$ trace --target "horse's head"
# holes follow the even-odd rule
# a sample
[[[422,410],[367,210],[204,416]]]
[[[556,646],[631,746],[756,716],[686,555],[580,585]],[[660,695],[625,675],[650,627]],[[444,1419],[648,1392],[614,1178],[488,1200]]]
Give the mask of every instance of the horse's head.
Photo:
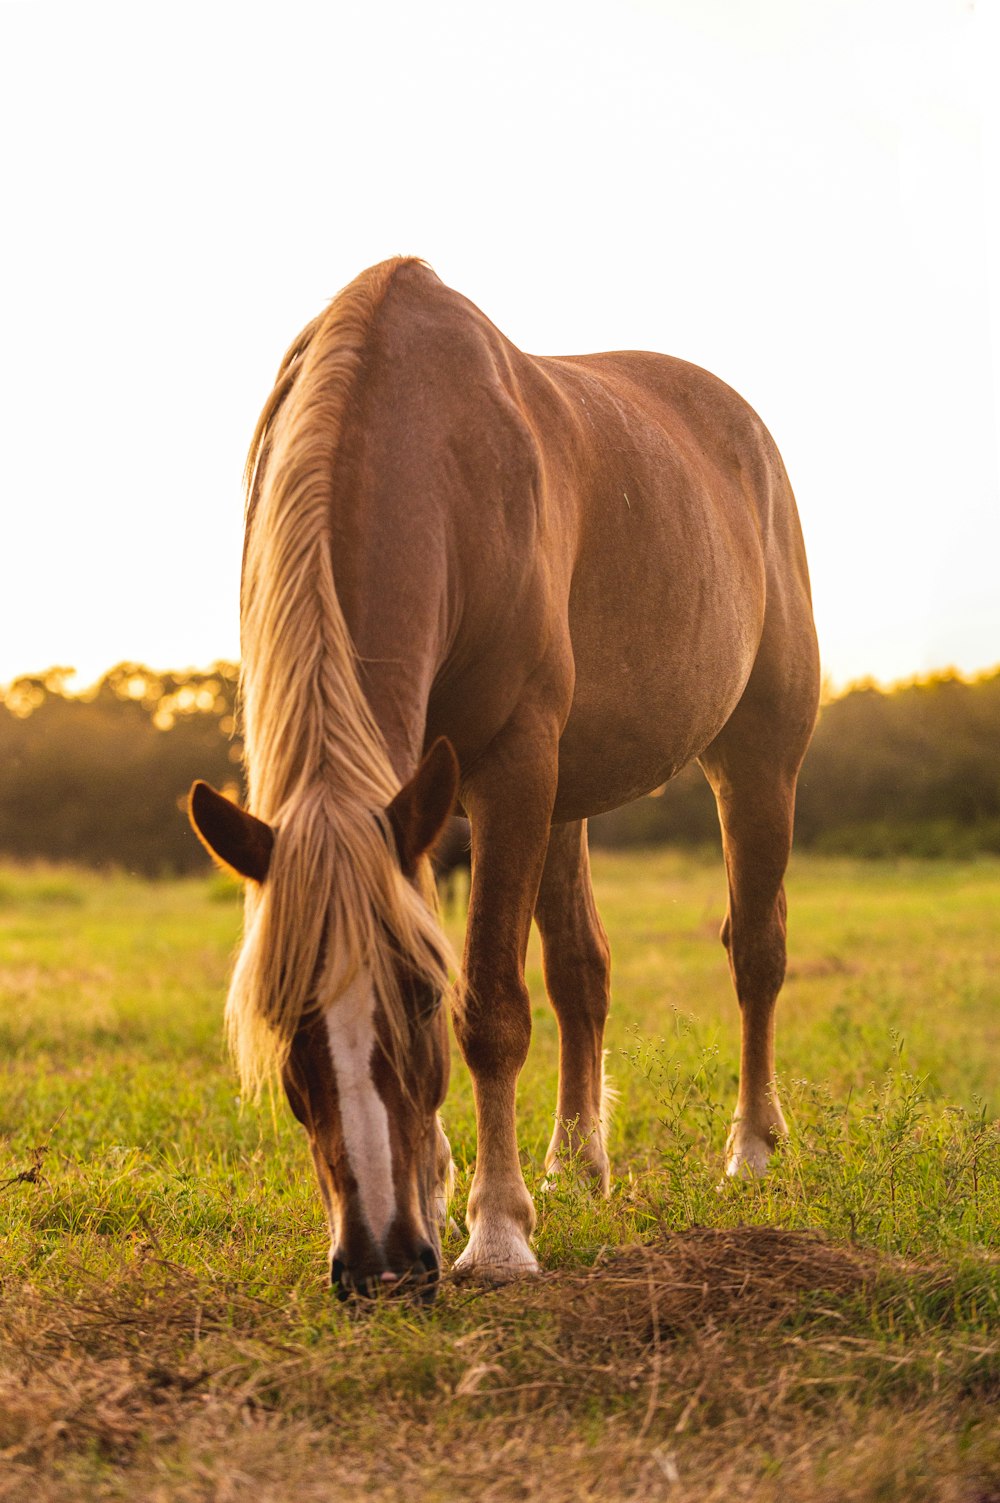
[[[281,1075],[292,1110],[307,1131],[331,1233],[331,1280],[339,1296],[401,1291],[432,1299],[440,1270],[440,1232],[450,1188],[451,1153],[437,1115],[447,1087],[449,1064],[447,1022],[442,1003],[444,964],[422,965],[413,956],[420,951],[390,930],[393,911],[405,925],[417,914],[422,943],[435,932],[423,904],[433,889],[423,858],[451,810],[457,792],[458,766],[449,742],[437,741],[377,824],[394,865],[379,881],[393,887],[392,901],[379,912],[360,915],[370,934],[359,963],[349,967],[347,984],[336,983],[338,939],[331,919],[326,917],[300,1017],[287,1027]],[[200,837],[214,854],[256,886],[260,916],[281,855],[282,832],[234,805],[202,782],[192,789],[191,819]],[[248,930],[233,986],[243,988],[240,1006],[274,1017],[272,990],[266,983],[268,957],[257,953],[266,942],[248,918]]]

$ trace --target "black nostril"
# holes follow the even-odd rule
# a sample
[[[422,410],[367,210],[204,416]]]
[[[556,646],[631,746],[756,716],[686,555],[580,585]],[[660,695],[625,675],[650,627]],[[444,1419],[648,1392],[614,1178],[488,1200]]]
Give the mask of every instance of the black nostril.
[[[343,1302],[350,1298],[353,1291],[353,1283],[343,1260],[338,1257],[333,1257],[331,1265],[331,1284],[339,1300]]]
[[[419,1253],[416,1261],[412,1269],[412,1275],[425,1284],[430,1283],[435,1284],[439,1281],[440,1275],[439,1261],[434,1249],[426,1245]]]
[[[378,1276],[368,1276],[359,1279],[353,1275],[342,1258],[334,1257],[331,1262],[330,1278],[332,1287],[339,1301],[344,1302],[356,1299],[370,1299],[380,1292],[380,1282]]]
[[[411,1287],[416,1298],[422,1303],[429,1304],[435,1299],[440,1279],[440,1268],[438,1258],[434,1250],[426,1245],[420,1252],[416,1261],[412,1266],[410,1276]]]

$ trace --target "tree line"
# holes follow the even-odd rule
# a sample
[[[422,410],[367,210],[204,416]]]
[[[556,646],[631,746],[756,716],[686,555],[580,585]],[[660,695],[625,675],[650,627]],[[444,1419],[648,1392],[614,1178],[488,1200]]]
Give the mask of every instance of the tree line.
[[[184,797],[193,778],[203,777],[239,798],[243,793],[237,704],[238,668],[219,662],[203,672],[160,673],[130,662],[112,668],[86,695],[68,693],[68,669],[19,679],[3,691],[0,707],[0,854],[19,859],[39,858],[123,869],[149,876],[202,870],[207,860],[187,826]],[[969,682],[947,673],[886,689],[860,685],[825,705],[799,780],[796,844],[819,851],[867,856],[960,856],[1000,850],[1000,669]],[[690,766],[656,797],[646,798],[591,821],[593,844],[702,846],[719,840],[714,803],[698,767]]]

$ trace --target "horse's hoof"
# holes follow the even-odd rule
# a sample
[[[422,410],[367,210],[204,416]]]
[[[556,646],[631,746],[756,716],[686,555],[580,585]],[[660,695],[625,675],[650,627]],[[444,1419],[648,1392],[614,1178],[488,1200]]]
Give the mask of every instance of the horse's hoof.
[[[470,1279],[492,1285],[509,1283],[540,1273],[539,1264],[526,1240],[516,1229],[510,1226],[495,1228],[490,1231],[478,1225],[472,1231],[468,1244],[454,1264],[453,1274],[460,1280]]]
[[[453,1271],[453,1278],[458,1283],[473,1283],[490,1288],[497,1288],[537,1276],[541,1271],[537,1261],[533,1257],[530,1262],[516,1263],[467,1263],[456,1262]]]

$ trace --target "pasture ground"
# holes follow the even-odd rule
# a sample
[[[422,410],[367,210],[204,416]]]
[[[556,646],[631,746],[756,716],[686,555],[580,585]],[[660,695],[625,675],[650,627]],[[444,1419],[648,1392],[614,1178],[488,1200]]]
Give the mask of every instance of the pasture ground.
[[[234,892],[222,878],[153,884],[44,868],[0,870],[0,1499],[298,1500],[623,1499],[997,1503],[1000,1498],[1000,1086],[1000,863],[880,865],[798,858],[790,876],[790,973],[779,1011],[779,1065],[791,1137],[768,1180],[716,1188],[735,1079],[737,1014],[717,933],[725,902],[721,861],[663,854],[597,854],[594,873],[616,965],[608,1066],[620,1098],[610,1141],[616,1181],[609,1201],[596,1201],[569,1178],[538,1198],[541,1280],[494,1292],[446,1282],[430,1314],[385,1304],[359,1320],[333,1301],[324,1285],[325,1235],[304,1137],[282,1102],[242,1108],[221,1045],[221,1003],[240,916]],[[538,1187],[554,1094],[556,1036],[532,950],[535,1038],[519,1095],[528,1182]],[[475,1151],[468,1077],[457,1057],[445,1119],[460,1172],[454,1214],[461,1221]]]

